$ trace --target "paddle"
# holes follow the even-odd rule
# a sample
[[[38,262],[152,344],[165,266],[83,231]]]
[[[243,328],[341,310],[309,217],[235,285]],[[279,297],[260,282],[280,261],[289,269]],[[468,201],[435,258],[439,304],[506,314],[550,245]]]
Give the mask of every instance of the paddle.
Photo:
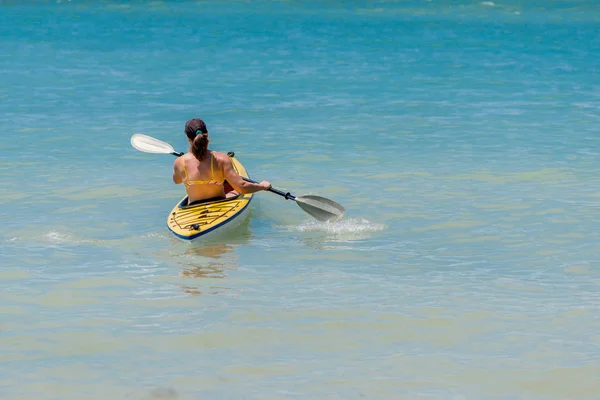
[[[133,134],[130,141],[133,147],[140,151],[148,153],[161,154],[170,154],[174,155],[178,157],[184,155],[184,153],[179,153],[174,150],[172,146],[167,143],[155,138],[142,134]]]
[[[344,217],[345,211],[344,207],[332,200],[323,197],[312,195],[296,196],[271,187],[269,191],[283,197],[287,200],[293,200],[302,209],[307,213],[320,221],[329,222],[335,222],[340,220]],[[159,154],[169,154],[180,157],[184,154],[175,151],[172,146],[167,143],[152,137],[141,134],[134,134],[131,138],[131,145],[138,150],[143,152]],[[242,177],[245,181],[256,183],[256,181]]]

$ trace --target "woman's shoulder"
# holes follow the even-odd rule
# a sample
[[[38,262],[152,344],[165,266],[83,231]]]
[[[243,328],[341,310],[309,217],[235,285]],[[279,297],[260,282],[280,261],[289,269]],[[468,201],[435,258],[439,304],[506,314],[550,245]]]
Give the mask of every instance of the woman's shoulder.
[[[178,167],[181,166],[184,161],[185,154],[183,155],[175,158],[175,159],[173,163],[174,167]]]
[[[178,157],[174,160],[174,165],[178,165],[184,162],[184,160],[189,159],[189,156],[192,154],[188,152]],[[191,156],[194,158],[196,158],[192,156],[194,155]]]
[[[229,156],[226,154],[221,152],[213,151],[212,152],[212,153],[216,160],[220,162],[226,162],[229,160]]]

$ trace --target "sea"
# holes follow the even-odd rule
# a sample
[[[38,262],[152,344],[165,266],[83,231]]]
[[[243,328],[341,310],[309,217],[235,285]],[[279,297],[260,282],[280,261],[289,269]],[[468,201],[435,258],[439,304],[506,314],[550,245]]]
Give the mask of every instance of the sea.
[[[8,400],[377,399],[600,399],[600,5],[597,0],[327,0],[169,1],[1,0],[0,15],[0,398]],[[318,222],[291,201],[270,192],[257,193],[245,223],[210,240],[181,241],[166,228],[167,217],[185,191],[171,179],[174,156],[139,152],[129,144],[133,133],[147,134],[186,152],[185,122],[192,117],[206,120],[213,151],[234,152],[253,178],[296,195],[319,195],[344,205],[346,217],[337,223]]]

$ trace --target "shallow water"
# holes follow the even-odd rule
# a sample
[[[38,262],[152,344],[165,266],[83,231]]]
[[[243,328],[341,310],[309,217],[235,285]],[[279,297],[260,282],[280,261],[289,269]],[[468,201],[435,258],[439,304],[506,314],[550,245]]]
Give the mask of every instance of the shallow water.
[[[0,2],[0,63],[1,189],[0,350],[1,362],[0,393],[5,399],[240,399],[405,399],[594,399],[600,397],[600,329],[598,248],[600,109],[598,8],[593,1],[466,1],[321,3],[317,2],[164,2],[140,3],[61,1],[32,3]],[[192,116],[206,119],[215,151],[234,151],[254,179],[266,179],[285,191],[329,197],[346,206],[347,218],[336,224],[317,223],[291,202],[269,193],[258,193],[248,220],[236,230],[206,243],[182,243],[168,232],[165,218],[184,190],[170,182],[172,156],[139,153],[128,144],[133,132],[147,133],[185,151],[184,125]]]

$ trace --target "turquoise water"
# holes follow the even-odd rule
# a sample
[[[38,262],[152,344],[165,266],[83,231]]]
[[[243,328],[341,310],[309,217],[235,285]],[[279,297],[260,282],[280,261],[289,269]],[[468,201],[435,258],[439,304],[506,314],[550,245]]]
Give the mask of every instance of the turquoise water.
[[[598,258],[600,203],[600,9],[594,1],[497,1],[216,2],[73,2],[0,2],[0,95],[1,159],[0,392],[2,399],[365,399],[595,399],[600,397],[600,272]],[[132,133],[146,133],[185,151],[184,121],[196,116],[208,123],[213,150],[234,151],[253,177],[298,195],[316,194],[334,199],[347,208],[346,220],[333,225],[314,222],[294,204],[270,193],[259,193],[248,220],[236,231],[207,243],[182,243],[168,232],[165,218],[184,190],[171,182],[172,156],[139,153],[128,144]]]

